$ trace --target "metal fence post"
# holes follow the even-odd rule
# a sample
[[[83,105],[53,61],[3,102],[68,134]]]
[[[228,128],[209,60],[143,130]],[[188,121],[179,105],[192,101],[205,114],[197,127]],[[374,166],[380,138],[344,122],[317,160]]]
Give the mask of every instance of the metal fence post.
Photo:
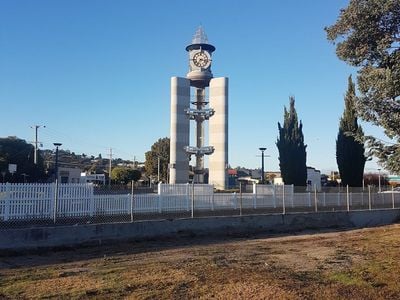
[[[394,186],[392,186],[392,209],[395,209],[395,205],[394,192]]]
[[[193,178],[192,185],[192,190],[191,205],[191,218],[194,218],[194,180]]]
[[[53,219],[54,225],[56,222],[57,215],[58,197],[58,179],[56,179],[55,182],[54,186],[55,186],[54,193],[54,197],[53,214]]]
[[[215,199],[214,198],[214,187],[213,185],[212,191],[211,198],[212,196],[211,201],[211,210],[214,211],[214,203]]]
[[[308,206],[311,207],[311,192],[308,192]]]
[[[294,184],[292,184],[291,187],[291,198],[290,196],[291,200],[291,206],[293,209],[294,205]]]
[[[131,222],[135,221],[134,220],[133,210],[134,204],[134,182],[132,179],[131,184],[131,201],[130,210]]]
[[[282,196],[282,204],[283,208],[282,209],[282,213],[284,214],[286,213],[285,204],[285,186],[283,183],[282,188],[282,193],[283,191]]]
[[[372,208],[371,203],[371,187],[372,186],[368,185],[368,194],[369,206],[369,210],[373,209]]]
[[[256,209],[257,195],[257,184],[255,183],[253,183],[253,189],[254,187],[253,194],[253,209]]]
[[[351,210],[350,209],[349,196],[349,187],[347,184],[346,189],[346,199],[347,211]]]
[[[326,192],[323,192],[323,204],[325,208],[326,206]]]
[[[187,197],[186,200],[187,198],[186,203],[186,210],[189,211],[190,207],[190,198],[191,200],[190,193],[190,186],[188,182],[186,185],[186,193]]]
[[[158,199],[158,210],[161,215],[162,211],[162,199],[163,201],[162,193],[159,188]]]
[[[240,198],[240,216],[242,216],[242,182],[239,182]]]
[[[361,205],[363,208],[364,204],[364,189],[363,187],[361,194]]]
[[[276,201],[277,203],[276,198],[276,186],[274,183],[273,188],[273,199],[274,207],[275,209],[277,205]]]
[[[315,212],[318,212],[317,196],[317,189],[315,184],[314,186],[314,194],[315,198],[314,196],[315,206]]]

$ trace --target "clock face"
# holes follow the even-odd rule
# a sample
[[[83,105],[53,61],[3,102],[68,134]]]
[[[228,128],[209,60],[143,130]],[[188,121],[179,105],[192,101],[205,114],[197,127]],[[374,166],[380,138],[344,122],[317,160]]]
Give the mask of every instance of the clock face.
[[[209,62],[209,59],[207,55],[203,52],[197,52],[193,57],[193,62],[195,66],[203,68],[207,66]]]

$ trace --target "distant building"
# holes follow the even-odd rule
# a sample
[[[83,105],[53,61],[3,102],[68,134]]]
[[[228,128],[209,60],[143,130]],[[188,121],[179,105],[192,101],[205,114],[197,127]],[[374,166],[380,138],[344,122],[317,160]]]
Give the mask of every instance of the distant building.
[[[261,179],[261,169],[249,169],[240,167],[233,169],[228,169],[228,180],[230,188],[235,187],[239,187],[239,182],[241,182],[243,188],[243,184],[249,185],[253,185],[253,183],[260,183]],[[282,181],[279,182],[280,172],[274,171],[265,171],[264,175],[269,183],[273,184],[276,177],[278,184],[282,184]]]
[[[307,188],[308,190],[312,190],[317,189],[315,190],[320,191],[321,189],[321,174],[320,170],[318,170],[312,167],[307,167]]]
[[[283,185],[284,183],[283,178],[279,176],[280,177],[276,177],[272,179],[274,180],[271,182],[275,185]]]
[[[89,174],[85,172],[81,172],[83,173],[80,173],[80,183],[86,183],[103,184],[104,186],[105,182],[105,174]]]
[[[59,183],[80,183],[80,179],[81,169],[77,168],[59,167],[58,170],[57,178]]]

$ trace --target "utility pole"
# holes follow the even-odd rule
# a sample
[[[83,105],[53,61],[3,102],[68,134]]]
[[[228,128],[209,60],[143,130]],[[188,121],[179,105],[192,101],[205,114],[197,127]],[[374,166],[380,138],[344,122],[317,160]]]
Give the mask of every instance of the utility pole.
[[[111,185],[111,179],[112,163],[112,148],[110,148],[109,158],[110,156],[109,163],[109,180],[108,184],[110,188]]]
[[[38,129],[41,127],[45,128],[47,126],[41,125],[34,125],[29,127],[35,130],[35,134],[34,149],[34,163],[36,166],[37,162],[38,148]]]

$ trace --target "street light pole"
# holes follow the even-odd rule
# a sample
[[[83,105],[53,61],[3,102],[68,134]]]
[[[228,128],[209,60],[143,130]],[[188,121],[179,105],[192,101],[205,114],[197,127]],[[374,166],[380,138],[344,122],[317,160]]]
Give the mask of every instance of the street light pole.
[[[55,167],[55,181],[58,180],[58,153],[59,147],[63,144],[59,143],[53,143],[54,146],[56,146],[56,152]]]
[[[262,163],[260,164],[262,165],[261,172],[261,184],[264,184],[265,183],[264,176],[264,151],[268,148],[263,147],[260,147],[259,149],[261,152]]]

